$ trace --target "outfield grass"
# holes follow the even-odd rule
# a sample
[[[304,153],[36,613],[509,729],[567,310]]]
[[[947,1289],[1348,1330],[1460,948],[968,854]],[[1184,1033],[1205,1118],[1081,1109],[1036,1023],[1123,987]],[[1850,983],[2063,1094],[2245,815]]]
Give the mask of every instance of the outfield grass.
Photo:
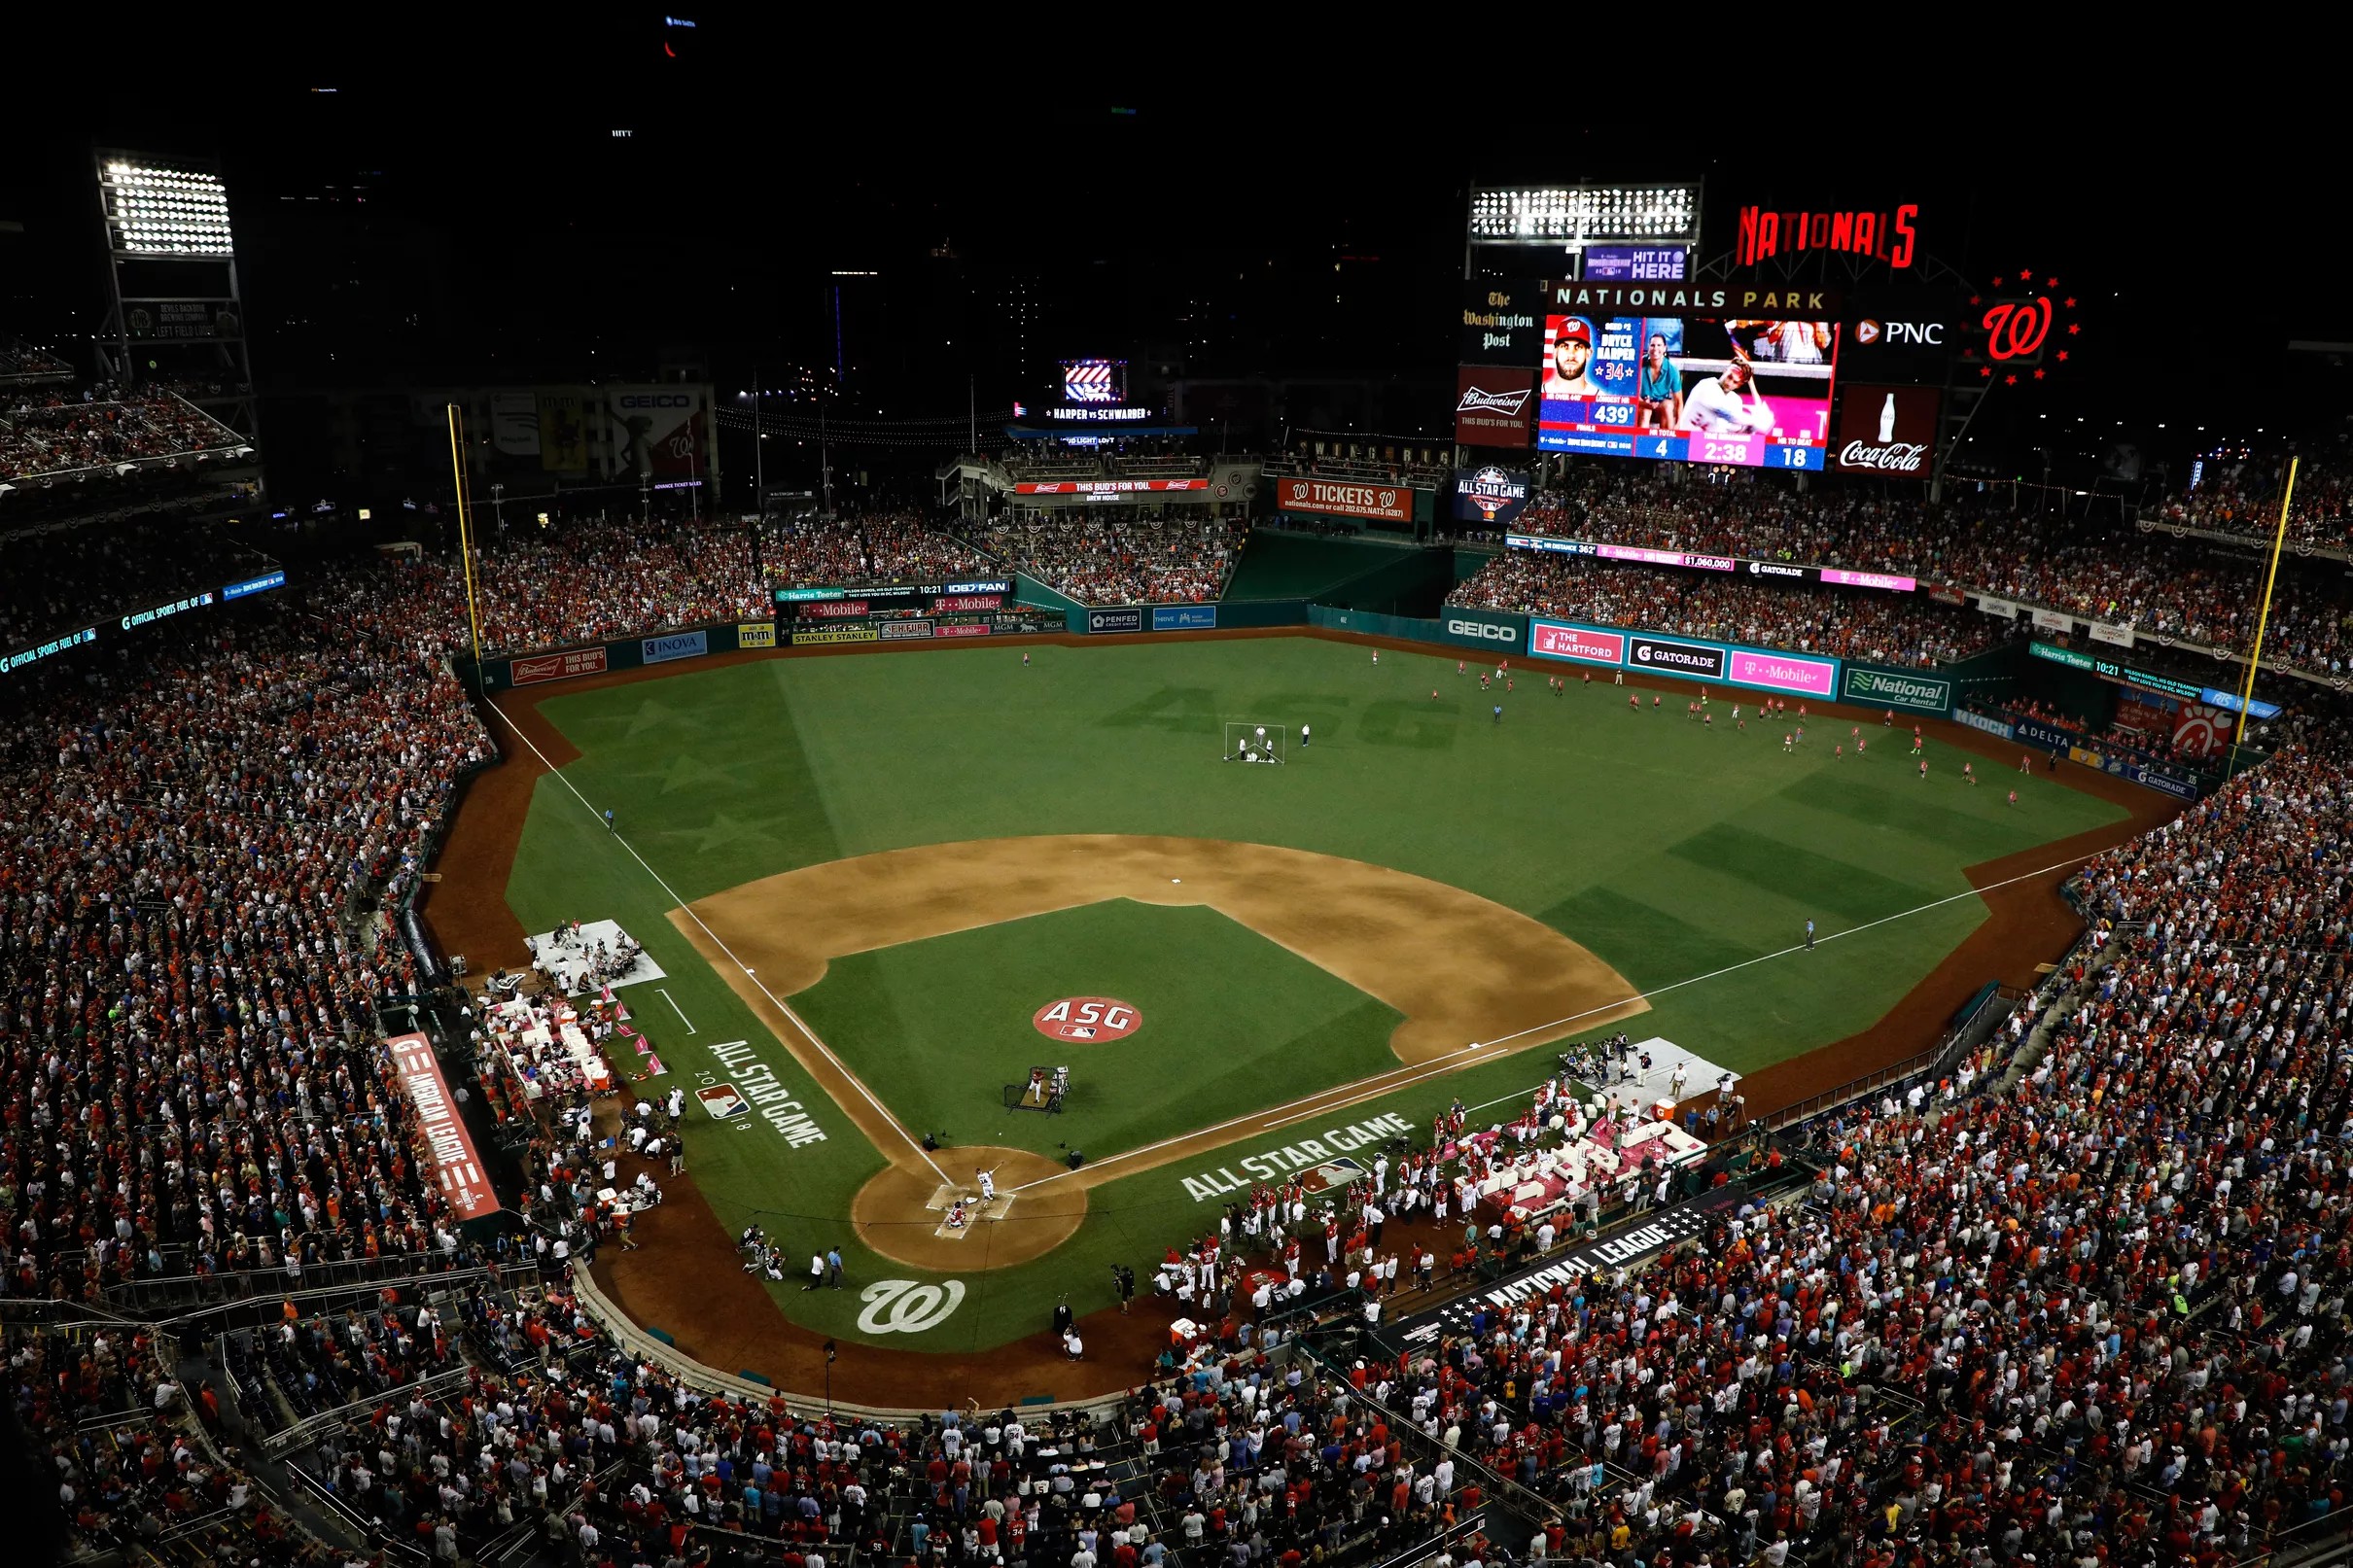
[[[539,787],[508,894],[527,930],[566,918],[615,917],[646,941],[672,979],[628,994],[676,1071],[714,1070],[700,1046],[749,1038],[795,1091],[807,1087],[790,1059],[667,922],[672,905],[797,866],[906,845],[1048,832],[1155,833],[1266,842],[1371,861],[1457,886],[1547,922],[1658,996],[1640,1026],[1737,1070],[1749,1071],[1868,1028],[1984,918],[1961,868],[2119,819],[2120,809],[2048,780],[1992,771],[1982,788],[1960,783],[1957,754],[1931,746],[1931,779],[1914,778],[1904,735],[1872,729],[1873,755],[1834,760],[1820,726],[1798,754],[1783,754],[1779,728],[1735,732],[1724,694],[1711,731],[1685,721],[1680,697],[1635,715],[1606,684],[1548,695],[1541,670],[1524,674],[1500,722],[1457,661],[1300,637],[1072,647],[980,647],[753,662],[544,699],[542,710],[584,754]],[[847,960],[806,995],[821,1034],[863,1063],[898,1044],[922,1069],[882,1078],[895,1105],[994,1095],[1006,1063],[1053,1060],[1021,1041],[1039,999],[1119,990],[1092,976],[1117,957],[1106,950],[1058,978],[1053,942],[1015,935],[973,946],[965,989],[949,1006],[945,965],[923,956]],[[1075,1283],[1098,1291],[1108,1261],[1138,1262],[1215,1218],[1167,1167],[1098,1187],[1080,1237],[1040,1263],[969,1278],[966,1305],[917,1348],[979,1347],[1039,1328],[1055,1293]],[[837,1218],[881,1159],[834,1113],[825,1142],[788,1151],[779,1139],[715,1129],[689,1141],[698,1179],[731,1228],[757,1211],[791,1240],[850,1240]],[[1331,1000],[1305,1007],[1249,1047],[1284,1069],[1312,1058],[1314,1083],[1359,1076],[1348,1057],[1384,1032]],[[1133,985],[1171,994],[1129,1044],[1156,1071],[1157,1018],[1229,1014],[1212,965],[1145,963]],[[1503,1061],[1351,1111],[1425,1117],[1452,1098],[1509,1100],[1540,1077],[1539,1063]],[[1315,745],[1281,770],[1219,763],[1224,719],[1314,726]],[[1154,1120],[1141,1095],[1115,1136],[1143,1140],[1218,1119],[1188,1102]],[[795,1296],[792,1314],[828,1332],[857,1335],[855,1293]],[[1809,953],[1683,984],[1790,946],[1810,917],[1825,934],[1871,927]],[[854,1278],[910,1273],[847,1244]],[[593,816],[607,807],[667,893]],[[1178,911],[1148,911],[1146,939],[1184,928]],[[1290,1098],[1271,1081],[1257,1104]]]
[[[1211,908],[1154,907],[1121,899],[836,958],[822,982],[791,998],[794,1008],[908,1128],[946,1133],[948,1141],[1017,1146],[1051,1157],[1076,1146],[1096,1159],[1396,1066],[1387,1042],[1401,1015]],[[1071,995],[1109,996],[1138,1009],[1143,1022],[1127,1037],[1100,1044],[1048,1039],[1032,1024],[1036,1010]],[[1071,1089],[1061,1115],[1002,1109],[1001,1087],[1025,1085],[1032,1065],[1071,1067]]]

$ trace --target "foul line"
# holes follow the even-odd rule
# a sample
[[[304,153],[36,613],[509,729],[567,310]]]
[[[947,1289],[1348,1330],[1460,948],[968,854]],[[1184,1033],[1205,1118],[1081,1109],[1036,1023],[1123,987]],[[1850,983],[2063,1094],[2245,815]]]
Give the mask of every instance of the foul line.
[[[690,1034],[700,1032],[688,1020],[666,988],[656,988],[670,1003]]]
[[[673,902],[780,1012],[810,1041],[843,1078],[849,1083],[944,1183],[951,1180],[922,1145],[787,1003],[773,994],[689,905],[685,903],[626,839],[620,836],[561,770],[556,768],[529,737],[519,722],[502,712],[501,716],[552,776],[570,790],[598,824],[608,826],[609,836],[620,845]]]
[[[1454,1070],[1459,1058],[1490,1051],[1526,1036],[1551,1030],[1759,964],[1809,950],[1804,942],[1645,992],[1636,992],[1619,999],[1485,1042],[1477,1042],[1410,1068],[1395,1069],[1304,1098],[1105,1157],[1086,1167],[1092,1171],[1261,1118],[1260,1131],[1304,1118],[1329,1098],[1363,1090],[1327,1107],[1337,1111],[1410,1087],[1427,1077]],[[2090,855],[2071,858],[1942,898],[1857,925],[1817,937],[1815,947],[1956,902],[2083,864]],[[1004,1191],[1009,1195],[1063,1179],[1077,1172],[1060,1171]],[[1384,1082],[1401,1072],[1412,1074],[1394,1083]]]

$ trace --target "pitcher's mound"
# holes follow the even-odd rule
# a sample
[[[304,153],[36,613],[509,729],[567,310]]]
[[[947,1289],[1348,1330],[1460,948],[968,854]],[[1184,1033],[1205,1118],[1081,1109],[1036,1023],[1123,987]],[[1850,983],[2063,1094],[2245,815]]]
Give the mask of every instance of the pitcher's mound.
[[[965,1272],[1016,1266],[1046,1254],[1076,1232],[1088,1211],[1085,1190],[1065,1166],[1029,1151],[993,1146],[944,1148],[931,1157],[938,1168],[891,1167],[870,1179],[854,1198],[851,1218],[860,1237],[878,1254],[912,1267],[937,1272]],[[995,1196],[984,1200],[979,1177],[989,1171]]]

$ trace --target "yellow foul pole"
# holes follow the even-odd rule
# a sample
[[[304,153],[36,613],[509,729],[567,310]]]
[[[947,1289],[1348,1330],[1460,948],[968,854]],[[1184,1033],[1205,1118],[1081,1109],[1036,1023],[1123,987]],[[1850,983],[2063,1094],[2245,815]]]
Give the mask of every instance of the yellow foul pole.
[[[2285,487],[2260,610],[2258,628],[2241,695],[2241,705],[2232,744],[2234,753],[2243,739],[2252,700],[2252,692],[2260,661],[2277,568],[2282,551],[2298,469],[2298,459],[2292,457]]]
[[[460,533],[461,552],[467,595],[470,628],[477,683],[481,680],[481,649],[476,604],[473,554],[466,503],[466,487],[461,453],[459,412],[456,404],[445,404],[450,440]]]

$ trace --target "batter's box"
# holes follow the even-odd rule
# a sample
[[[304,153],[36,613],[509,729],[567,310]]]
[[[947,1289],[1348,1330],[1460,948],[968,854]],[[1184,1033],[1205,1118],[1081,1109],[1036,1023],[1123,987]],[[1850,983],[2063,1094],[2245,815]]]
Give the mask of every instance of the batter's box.
[[[963,1240],[978,1223],[1005,1218],[1013,1202],[1012,1195],[1001,1193],[985,1202],[975,1195],[947,1182],[935,1187],[926,1204],[927,1210],[939,1212],[943,1217],[932,1235],[939,1239]],[[960,1198],[963,1203],[966,1222],[962,1227],[951,1224],[948,1217]]]

